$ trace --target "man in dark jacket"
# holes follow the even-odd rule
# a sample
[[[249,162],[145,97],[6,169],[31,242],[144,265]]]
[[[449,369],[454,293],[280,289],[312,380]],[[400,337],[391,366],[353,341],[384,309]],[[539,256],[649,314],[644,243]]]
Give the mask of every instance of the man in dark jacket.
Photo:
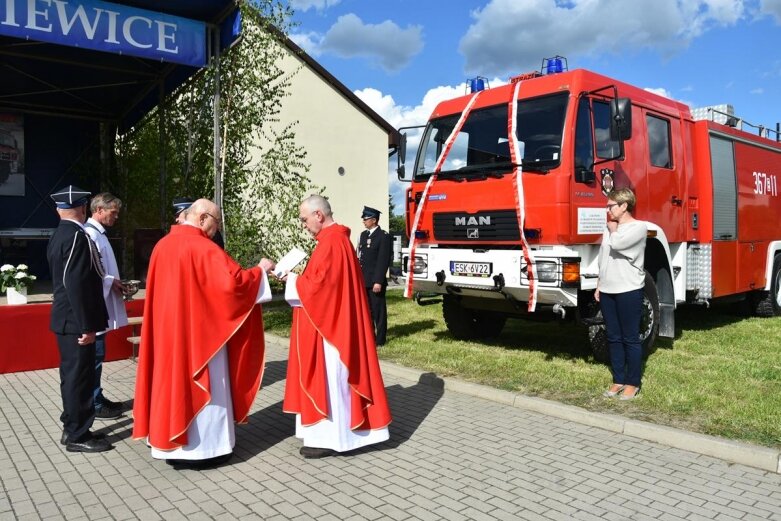
[[[390,235],[378,226],[378,222],[381,212],[365,205],[361,216],[366,230],[361,233],[357,251],[363,275],[375,330],[376,346],[383,346],[386,340],[387,315],[385,295],[387,286],[387,279],[386,275],[391,259],[392,251]]]
[[[95,380],[95,346],[96,332],[105,330],[108,325],[108,315],[103,297],[102,288],[103,273],[98,250],[84,230],[90,193],[72,185],[64,188],[51,195],[61,220],[48,244],[47,253],[53,284],[53,300],[50,323],[50,330],[55,333],[60,354],[60,374],[63,411],[61,418],[63,425],[63,433],[61,441],[69,452],[101,452],[113,448],[110,444],[90,431],[95,415],[93,396],[93,388]]]

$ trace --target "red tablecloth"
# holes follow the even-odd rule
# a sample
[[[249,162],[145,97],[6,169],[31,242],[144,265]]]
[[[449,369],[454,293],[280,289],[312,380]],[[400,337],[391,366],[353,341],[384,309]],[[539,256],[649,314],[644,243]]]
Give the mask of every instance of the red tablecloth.
[[[14,372],[59,367],[59,353],[55,336],[49,329],[51,303],[0,306],[0,374]],[[106,361],[110,361],[129,358],[132,354],[132,347],[126,338],[133,335],[132,326],[127,326],[107,333]],[[143,312],[144,299],[127,302],[128,316],[141,316]]]

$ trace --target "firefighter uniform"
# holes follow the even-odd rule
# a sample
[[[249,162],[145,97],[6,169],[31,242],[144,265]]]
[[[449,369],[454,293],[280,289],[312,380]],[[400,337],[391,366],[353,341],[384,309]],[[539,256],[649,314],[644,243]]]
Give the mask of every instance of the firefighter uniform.
[[[391,236],[379,227],[375,227],[362,232],[359,239],[358,251],[357,251],[363,275],[375,331],[376,345],[381,346],[386,342],[387,319],[387,313],[385,296],[387,287],[387,279],[386,274],[390,265],[392,253]],[[361,217],[365,221],[371,219],[378,220],[380,215],[378,210],[365,206]],[[381,285],[381,290],[377,292],[372,291],[375,284]]]
[[[63,426],[63,443],[68,444],[67,449],[88,452],[107,450],[101,446],[83,442],[91,440],[90,428],[94,420],[93,389],[95,377],[95,343],[80,345],[79,340],[82,334],[103,331],[108,327],[108,315],[103,297],[102,282],[103,275],[98,250],[86,233],[82,224],[72,219],[63,217],[47,245],[47,255],[53,283],[53,301],[50,320],[50,329],[56,336],[60,354],[60,373],[63,408],[61,419]],[[59,209],[73,209],[87,204],[90,193],[73,186],[68,186],[51,196]]]

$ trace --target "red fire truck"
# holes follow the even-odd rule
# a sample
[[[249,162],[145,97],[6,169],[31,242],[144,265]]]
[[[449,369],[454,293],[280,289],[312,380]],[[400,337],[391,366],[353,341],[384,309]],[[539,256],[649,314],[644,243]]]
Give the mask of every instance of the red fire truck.
[[[606,195],[615,188],[630,187],[637,194],[636,218],[647,221],[645,308],[641,330],[645,352],[649,353],[657,336],[674,338],[674,308],[683,303],[704,303],[727,298],[748,299],[757,316],[781,315],[781,146],[777,130],[744,131],[742,121],[713,109],[706,120],[695,120],[687,105],[586,70],[561,71],[560,64],[545,74],[536,72],[512,78],[510,84],[482,90],[438,104],[423,132],[412,172],[404,167],[405,143],[400,151],[399,179],[411,181],[406,198],[407,229],[411,247],[404,250],[402,266],[408,283],[407,295],[443,294],[443,315],[450,332],[457,338],[496,337],[509,317],[573,317],[589,327],[589,338],[597,359],[607,358],[604,326],[593,296],[598,275],[597,254],[606,219]]]

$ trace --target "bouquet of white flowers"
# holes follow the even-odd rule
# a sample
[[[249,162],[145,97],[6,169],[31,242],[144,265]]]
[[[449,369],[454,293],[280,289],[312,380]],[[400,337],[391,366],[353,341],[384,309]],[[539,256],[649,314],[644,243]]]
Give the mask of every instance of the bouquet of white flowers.
[[[23,263],[15,267],[9,264],[5,264],[0,267],[0,292],[6,292],[8,288],[13,288],[18,291],[24,288],[29,288],[36,279],[37,277],[28,273],[29,267]]]

